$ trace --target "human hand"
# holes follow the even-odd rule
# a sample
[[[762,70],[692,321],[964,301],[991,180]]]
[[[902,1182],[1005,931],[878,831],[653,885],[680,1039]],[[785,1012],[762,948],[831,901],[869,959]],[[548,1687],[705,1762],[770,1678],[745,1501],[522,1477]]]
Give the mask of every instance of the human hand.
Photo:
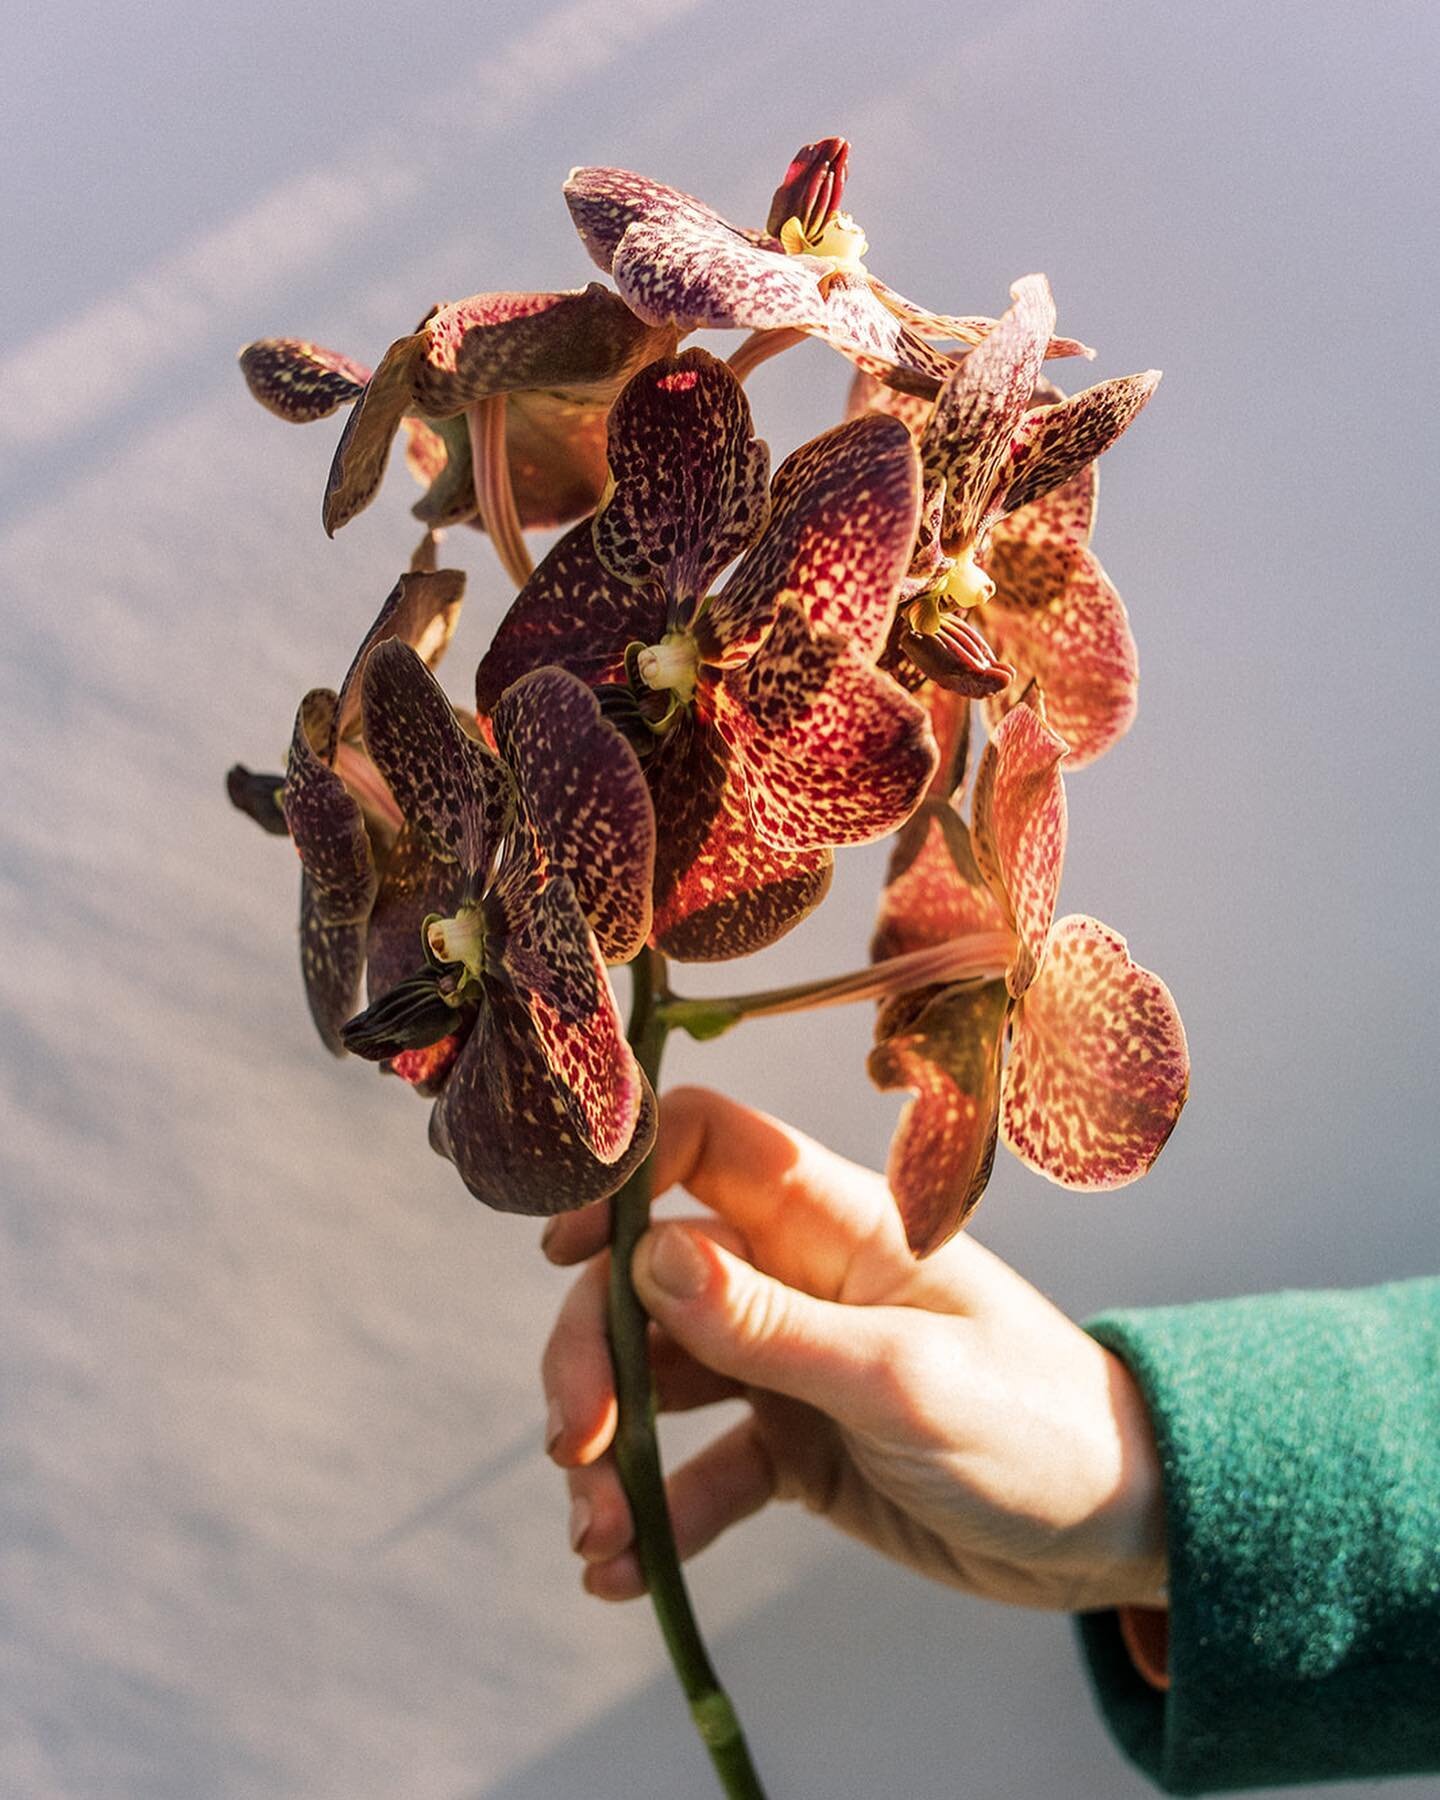
[[[1166,1574],[1159,1464],[1148,1414],[1130,1372],[996,1257],[964,1234],[917,1264],[884,1181],[775,1120],[705,1089],[678,1088],[664,1098],[655,1155],[656,1194],[678,1183],[716,1215],[653,1226],[635,1251],[634,1281],[650,1316],[659,1407],[676,1412],[743,1396],[751,1412],[668,1478],[669,1502],[680,1554],[688,1558],[772,1499],[799,1499],[843,1530],[928,1576],[1008,1603],[1071,1610],[1160,1602]],[[586,1265],[564,1304],[543,1356],[551,1457],[568,1470],[574,1546],[585,1560],[584,1586],[602,1599],[629,1599],[643,1592],[629,1511],[611,1449],[616,1409],[605,1332],[608,1205],[556,1217],[543,1238],[551,1261]]]

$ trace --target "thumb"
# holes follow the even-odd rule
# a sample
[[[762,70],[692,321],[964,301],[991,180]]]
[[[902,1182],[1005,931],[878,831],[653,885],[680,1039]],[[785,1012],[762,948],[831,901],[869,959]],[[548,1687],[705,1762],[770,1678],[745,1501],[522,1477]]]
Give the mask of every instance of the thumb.
[[[636,1288],[649,1313],[693,1358],[722,1375],[806,1402],[842,1422],[864,1427],[882,1425],[886,1397],[895,1395],[896,1330],[890,1309],[843,1305],[821,1300],[773,1279],[699,1232],[669,1223],[646,1233],[637,1247],[632,1267]]]

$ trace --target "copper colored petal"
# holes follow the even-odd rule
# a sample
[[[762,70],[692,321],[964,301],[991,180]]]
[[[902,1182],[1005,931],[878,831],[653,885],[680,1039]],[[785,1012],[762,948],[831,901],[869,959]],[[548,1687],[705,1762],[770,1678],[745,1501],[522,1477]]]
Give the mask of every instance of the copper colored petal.
[[[425,346],[422,332],[397,340],[390,346],[350,414],[334,456],[328,478],[322,513],[326,533],[331,536],[370,503],[379,489],[394,437],[404,415],[411,410],[413,369]]]
[[[1162,372],[1153,370],[1099,384],[1054,405],[1028,413],[1017,433],[1005,476],[1004,511],[1013,512],[1068,480],[1112,444],[1142,410],[1159,384]]]
[[[892,1143],[886,1172],[914,1253],[927,1256],[961,1228],[987,1186],[995,1155],[1003,1038],[1010,998],[1003,981],[953,985],[937,991],[917,1017],[906,1019],[893,1008],[882,1013],[868,1065],[872,1080],[883,1090],[910,1088],[916,1096],[904,1107]]]
[[[596,697],[578,678],[552,666],[528,675],[508,688],[492,713],[497,747],[515,778],[522,805],[552,865],[568,877],[607,961],[626,962],[641,949],[650,930],[655,857],[655,820],[648,788],[635,753],[617,730],[603,718]]]
[[[921,697],[929,712],[940,759],[929,790],[933,796],[946,800],[963,792],[969,772],[972,708],[969,699],[932,684],[925,688]]]
[[[611,575],[596,554],[589,521],[570,530],[542,561],[510,607],[479,666],[476,679],[477,703],[481,713],[492,713],[506,687],[520,677],[548,664],[563,667],[591,685],[623,680],[625,651],[630,642],[658,643],[666,628],[666,600],[658,588],[637,588]]]
[[[370,370],[352,360],[308,341],[288,338],[268,338],[249,344],[239,354],[240,365],[251,394],[266,410],[290,422],[306,423],[321,419],[357,399],[370,379]]]
[[[1008,910],[1018,941],[1008,980],[1010,992],[1018,998],[1028,987],[1045,953],[1062,873],[1066,831],[1066,806],[1061,764],[1066,754],[1066,743],[1048,728],[1032,704],[1018,705],[1007,715],[982,754],[973,806],[973,839],[979,868]]]
[[[952,804],[928,799],[897,834],[889,862],[870,954],[875,961],[938,945],[965,934],[1003,930],[1007,923],[1001,907],[985,883],[976,864],[968,830]]]
[[[377,644],[365,662],[362,681],[363,728],[367,749],[407,820],[422,827],[436,852],[456,860],[465,879],[483,881],[504,834],[514,801],[510,778],[494,754],[462,732],[447,698],[419,656],[405,643],[391,639]]]
[[[594,510],[607,480],[606,435],[609,397],[535,391],[511,394],[506,413],[506,447],[517,511],[524,528],[545,530],[567,525]]]
[[[899,588],[913,548],[920,498],[919,467],[908,433],[895,421],[874,414],[839,425],[798,448],[776,471],[769,527],[701,617],[714,638],[727,644],[735,661],[739,647],[757,645],[768,629],[782,597],[793,598],[818,630],[844,635],[861,655],[875,661],[887,641]]]
[[[630,583],[659,582],[670,597],[672,623],[688,626],[696,604],[722,569],[751,545],[763,529],[770,510],[768,448],[755,435],[745,391],[726,366],[703,350],[694,349],[651,363],[625,385],[610,416],[608,446],[611,487],[594,521],[595,551],[612,574]]]
[[[1018,1007],[1013,1044],[1003,1084],[1002,1130],[1006,1143],[1023,1162],[1060,1185],[1081,1190],[1104,1190],[1124,1185],[1147,1173],[1169,1136],[1188,1095],[1189,1063],[1184,1029],[1165,983],[1130,960],[1124,938],[1094,919],[1073,915],[1056,922],[1042,970]]]
[[[411,646],[431,670],[438,665],[454,633],[464,592],[465,572],[449,569],[430,572],[410,571],[400,577],[365,636],[340,687],[337,711],[337,736],[347,738],[359,723],[361,706],[360,678],[366,658],[377,643],[394,638]]]
[[[490,984],[487,1000],[431,1114],[430,1141],[437,1152],[452,1160],[470,1192],[485,1204],[502,1211],[541,1216],[572,1210],[614,1193],[649,1151],[655,1135],[656,1107],[647,1083],[643,1084],[639,1116],[628,1147],[614,1162],[602,1162],[588,1149],[572,1125],[569,1099],[551,1071],[521,998],[499,984]]]

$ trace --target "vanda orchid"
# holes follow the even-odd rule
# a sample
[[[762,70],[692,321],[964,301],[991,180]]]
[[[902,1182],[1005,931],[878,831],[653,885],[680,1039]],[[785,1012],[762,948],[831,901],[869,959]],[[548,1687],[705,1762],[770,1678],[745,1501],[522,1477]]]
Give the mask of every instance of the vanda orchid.
[[[335,647],[341,685],[274,699],[273,720],[295,717],[284,773],[229,772],[231,801],[299,853],[303,989],[325,1045],[373,1062],[430,1102],[430,1142],[493,1210],[546,1214],[611,1197],[610,1330],[619,1412],[615,1451],[635,1519],[637,1552],[687,1701],[725,1793],[764,1796],[757,1767],[698,1633],[669,1524],[654,1424],[646,1319],[630,1280],[630,1254],[649,1217],[660,1058],[672,1030],[704,1039],[755,1018],[867,999],[880,1003],[870,1073],[883,1088],[912,1089],[891,1153],[890,1182],[917,1256],[960,1228],[985,1187],[998,1141],[1054,1183],[1081,1191],[1136,1180],[1162,1150],[1189,1092],[1185,1035],[1170,994],[1106,925],[1055,914],[1067,826],[1062,771],[1100,756],[1133,718],[1138,668],[1125,610],[1092,550],[1096,459],[1151,397],[1155,374],[1119,377],[1065,398],[1041,374],[1044,359],[1084,350],[1061,335],[1045,278],[1022,278],[1003,317],[927,311],[870,274],[863,231],[841,209],[849,146],[833,137],[805,146],[784,173],[763,231],[732,226],[702,202],[625,170],[578,168],[564,194],[587,251],[615,283],[546,294],[490,292],[430,312],[367,367],[302,339],[258,338],[241,356],[250,390],[280,417],[302,422],[352,408],[328,475],[323,522],[332,533],[371,501],[402,429],[427,533],[371,623],[365,605]],[[691,999],[671,990],[667,961],[742,957],[800,925],[824,900],[837,850],[894,835],[872,962],[786,988]],[[830,342],[859,370],[848,417],[772,464],[741,384],[758,362],[808,335]],[[486,529],[515,590],[463,700],[449,698],[434,672],[453,632],[465,575],[437,567],[439,531],[462,522]],[[702,327],[749,331],[728,365],[680,340]],[[993,733],[979,756],[967,824],[959,809],[973,728]],[[610,971],[630,969],[631,1019],[622,1027]],[[567,528],[535,567],[523,533]]]

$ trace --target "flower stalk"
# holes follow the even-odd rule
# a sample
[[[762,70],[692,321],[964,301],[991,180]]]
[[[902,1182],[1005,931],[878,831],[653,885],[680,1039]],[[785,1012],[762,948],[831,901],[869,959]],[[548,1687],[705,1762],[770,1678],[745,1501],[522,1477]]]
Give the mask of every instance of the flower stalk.
[[[523,587],[535,568],[527,548],[513,490],[506,444],[507,397],[504,393],[485,396],[467,409],[466,419],[470,437],[478,514],[501,562],[517,588]]]
[[[636,1246],[650,1223],[653,1154],[633,1172],[612,1201],[608,1329],[617,1398],[616,1460],[634,1520],[637,1553],[660,1628],[697,1729],[708,1752],[724,1793],[736,1800],[766,1800],[737,1716],[713,1667],[695,1619],[676,1548],[664,1485],[656,1427],[656,1407],[648,1350],[648,1317],[632,1283],[631,1264]],[[656,1083],[669,1025],[664,1010],[667,998],[663,958],[644,950],[632,964],[633,996],[628,1035],[636,1057],[653,1087]]]

